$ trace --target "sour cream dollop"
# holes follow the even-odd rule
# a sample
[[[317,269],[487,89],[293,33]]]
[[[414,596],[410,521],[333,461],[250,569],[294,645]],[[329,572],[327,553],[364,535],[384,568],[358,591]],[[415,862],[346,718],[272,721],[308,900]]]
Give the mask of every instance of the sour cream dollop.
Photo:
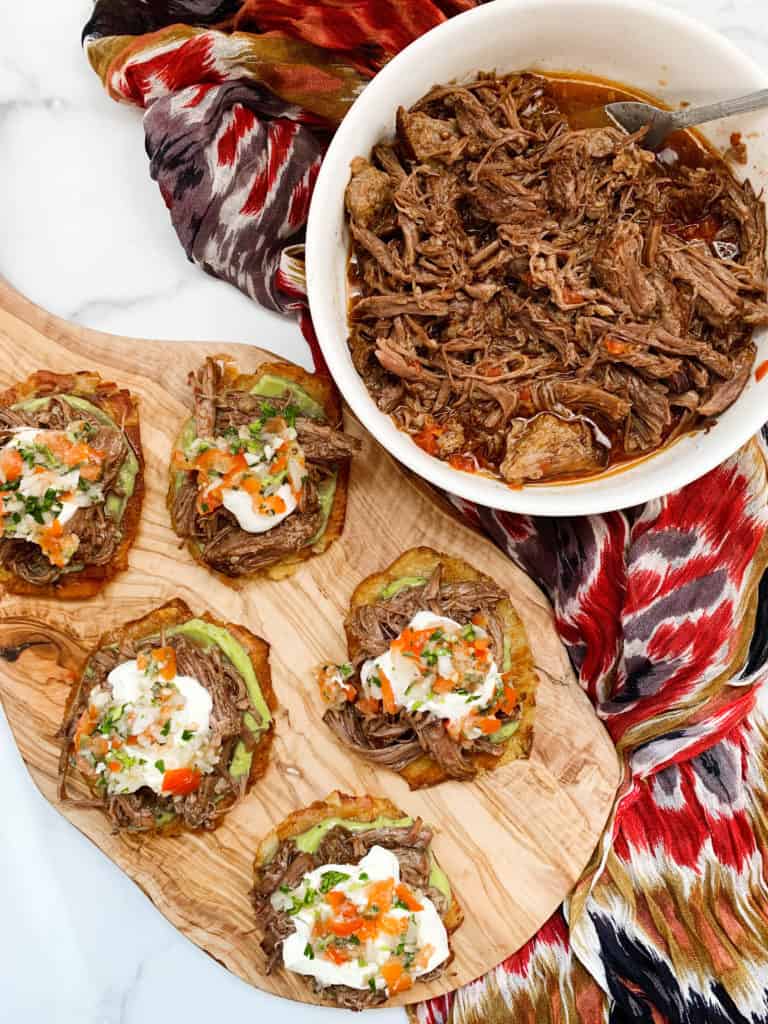
[[[100,779],[108,794],[133,793],[145,785],[158,794],[183,795],[196,789],[200,776],[213,770],[217,755],[210,742],[210,722],[213,704],[210,692],[194,677],[176,673],[173,648],[157,648],[140,659],[131,659],[119,664],[109,672],[104,685],[95,687],[91,692],[88,707],[81,718],[76,736],[76,753],[87,773]]]
[[[342,985],[361,990],[401,991],[414,979],[435,969],[449,957],[447,931],[433,902],[421,893],[401,885],[399,859],[390,851],[376,844],[357,865],[328,864],[307,873],[294,890],[273,893],[271,901],[275,909],[285,911],[292,916],[295,931],[283,941],[283,961],[286,969],[315,978],[321,986]]]
[[[471,623],[463,625],[455,620],[426,611],[419,611],[385,653],[364,663],[359,673],[366,696],[381,700],[384,686],[390,685],[396,708],[416,712],[428,712],[448,723],[459,723],[473,712],[478,712],[490,705],[498,688],[503,685],[500,673],[492,654],[488,633],[481,626]]]

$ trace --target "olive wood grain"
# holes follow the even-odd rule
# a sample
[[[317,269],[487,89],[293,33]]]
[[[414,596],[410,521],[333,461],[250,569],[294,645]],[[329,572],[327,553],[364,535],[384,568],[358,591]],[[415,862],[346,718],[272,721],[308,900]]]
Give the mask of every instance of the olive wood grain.
[[[423,486],[409,477],[347,414],[346,429],[364,438],[364,450],[353,466],[346,526],[342,539],[326,553],[303,564],[290,580],[229,584],[208,574],[180,545],[170,528],[164,500],[170,443],[190,410],[186,376],[208,353],[229,352],[246,371],[270,356],[256,348],[227,344],[167,343],[109,336],[63,322],[41,311],[0,281],[0,384],[4,387],[41,367],[62,372],[91,368],[139,395],[148,494],[129,569],[88,603],[4,597],[0,609],[0,696],[23,759],[43,796],[135,881],[163,914],[190,939],[234,973],[260,989],[303,1002],[316,1001],[300,978],[282,973],[264,975],[248,895],[255,842],[286,815],[337,788],[352,794],[380,793],[436,827],[434,847],[464,906],[466,921],[454,937],[455,959],[439,982],[416,987],[394,1001],[405,1003],[444,992],[476,978],[522,945],[555,910],[586,866],[610,811],[619,771],[611,742],[577,684],[553,625],[551,608],[534,584],[489,542],[457,521]],[[114,835],[100,811],[57,804],[56,782],[59,742],[56,736],[73,672],[87,647],[106,629],[141,614],[177,595],[198,612],[208,609],[220,618],[243,623],[270,642],[273,681],[280,705],[271,769],[215,833],[140,839]],[[516,762],[473,783],[449,783],[413,794],[396,774],[364,763],[340,748],[324,725],[311,670],[323,659],[345,659],[342,621],[352,591],[361,578],[387,565],[406,548],[422,544],[462,557],[507,588],[528,632],[540,680],[533,752],[529,761]]]

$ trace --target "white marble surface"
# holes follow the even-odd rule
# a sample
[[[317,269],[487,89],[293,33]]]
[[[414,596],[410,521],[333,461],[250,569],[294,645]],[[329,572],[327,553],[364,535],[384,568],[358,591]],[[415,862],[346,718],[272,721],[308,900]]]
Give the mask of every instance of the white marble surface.
[[[235,290],[206,276],[184,260],[157,189],[148,177],[140,114],[107,100],[81,53],[78,34],[90,8],[90,0],[38,0],[30,4],[3,0],[0,11],[0,273],[40,305],[71,320],[114,333],[157,338],[252,341],[305,361],[305,347],[295,323],[262,311]],[[259,1020],[275,1024],[316,1024],[339,1019],[339,1012],[298,1006],[263,996],[233,977],[180,936],[117,869],[46,804],[29,779],[0,712],[0,798],[3,808],[0,848],[0,1019],[13,1024],[149,1024],[169,1020],[210,1024],[211,1019]],[[670,4],[720,30],[757,60],[768,64],[768,23],[765,0],[675,0]],[[401,1011],[378,1012],[376,1022],[404,1022]]]

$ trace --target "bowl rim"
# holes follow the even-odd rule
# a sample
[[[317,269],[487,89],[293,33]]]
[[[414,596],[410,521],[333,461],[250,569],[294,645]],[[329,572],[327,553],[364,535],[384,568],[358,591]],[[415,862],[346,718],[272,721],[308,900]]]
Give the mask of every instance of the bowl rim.
[[[604,513],[645,503],[686,486],[724,462],[760,431],[768,415],[758,422],[754,415],[735,420],[726,432],[711,434],[708,429],[681,437],[707,442],[666,467],[663,485],[645,476],[631,481],[626,495],[601,495],[600,489],[586,490],[585,486],[607,478],[598,474],[583,481],[542,483],[514,488],[493,477],[463,472],[421,450],[408,434],[396,427],[390,417],[379,410],[350,360],[347,364],[337,362],[338,341],[329,300],[311,267],[323,261],[323,249],[327,242],[326,198],[338,188],[333,156],[355,134],[356,117],[379,97],[402,69],[442,40],[498,17],[499,9],[535,12],[551,5],[551,0],[499,0],[468,10],[432,28],[395,55],[362,90],[339,125],[326,152],[315,185],[307,223],[305,252],[308,301],[319,346],[342,396],[363,426],[389,453],[419,477],[453,495],[499,511],[560,517]],[[720,32],[654,0],[585,0],[585,6],[615,14],[618,10],[653,18],[673,31],[682,31],[695,41],[697,37],[742,64],[755,80],[768,88],[768,72]],[[650,462],[679,443],[675,440],[637,462]],[[630,463],[607,474],[625,475],[638,463]],[[567,488],[567,492],[552,493],[553,487]]]

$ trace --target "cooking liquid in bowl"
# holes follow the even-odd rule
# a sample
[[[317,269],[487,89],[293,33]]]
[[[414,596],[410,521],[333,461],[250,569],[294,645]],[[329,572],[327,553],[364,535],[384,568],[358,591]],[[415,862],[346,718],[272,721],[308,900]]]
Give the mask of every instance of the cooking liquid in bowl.
[[[603,465],[571,471],[553,466],[551,471],[545,460],[539,460],[534,475],[518,480],[506,480],[513,487],[535,484],[578,482],[616,472],[646,459],[684,434],[707,426],[706,420],[692,415],[689,408],[671,404],[668,424],[659,440],[638,451],[627,450],[624,443],[625,424],[615,424],[606,418],[589,412],[576,413],[575,417],[589,424],[599,443],[608,448],[608,456]],[[625,100],[641,100],[665,107],[657,98],[607,80],[570,73],[550,73],[540,76],[548,97],[556,104],[571,130],[596,129],[612,126],[602,109],[608,103]],[[461,450],[443,456],[438,447],[441,413],[437,412],[432,426],[406,430],[414,441],[429,454],[442,458],[455,469],[499,477],[500,456],[489,457],[482,429],[476,431],[464,420],[464,442]],[[657,157],[658,166],[669,170],[671,175],[680,168],[718,169],[731,177],[730,171],[722,157],[696,132],[689,130],[672,134]],[[739,260],[738,246],[731,242],[715,239],[725,224],[715,210],[705,209],[690,217],[683,215],[663,221],[663,230],[670,237],[703,245],[720,258]],[[350,317],[361,296],[373,294],[362,288],[354,241],[349,262]],[[496,236],[470,220],[465,226],[468,234],[476,233],[478,249]],[[526,414],[531,421],[541,414],[541,410],[526,409],[516,408],[511,418]],[[402,429],[404,425],[395,414],[394,420]],[[520,282],[510,281],[511,288]],[[556,410],[552,414],[561,419]]]

